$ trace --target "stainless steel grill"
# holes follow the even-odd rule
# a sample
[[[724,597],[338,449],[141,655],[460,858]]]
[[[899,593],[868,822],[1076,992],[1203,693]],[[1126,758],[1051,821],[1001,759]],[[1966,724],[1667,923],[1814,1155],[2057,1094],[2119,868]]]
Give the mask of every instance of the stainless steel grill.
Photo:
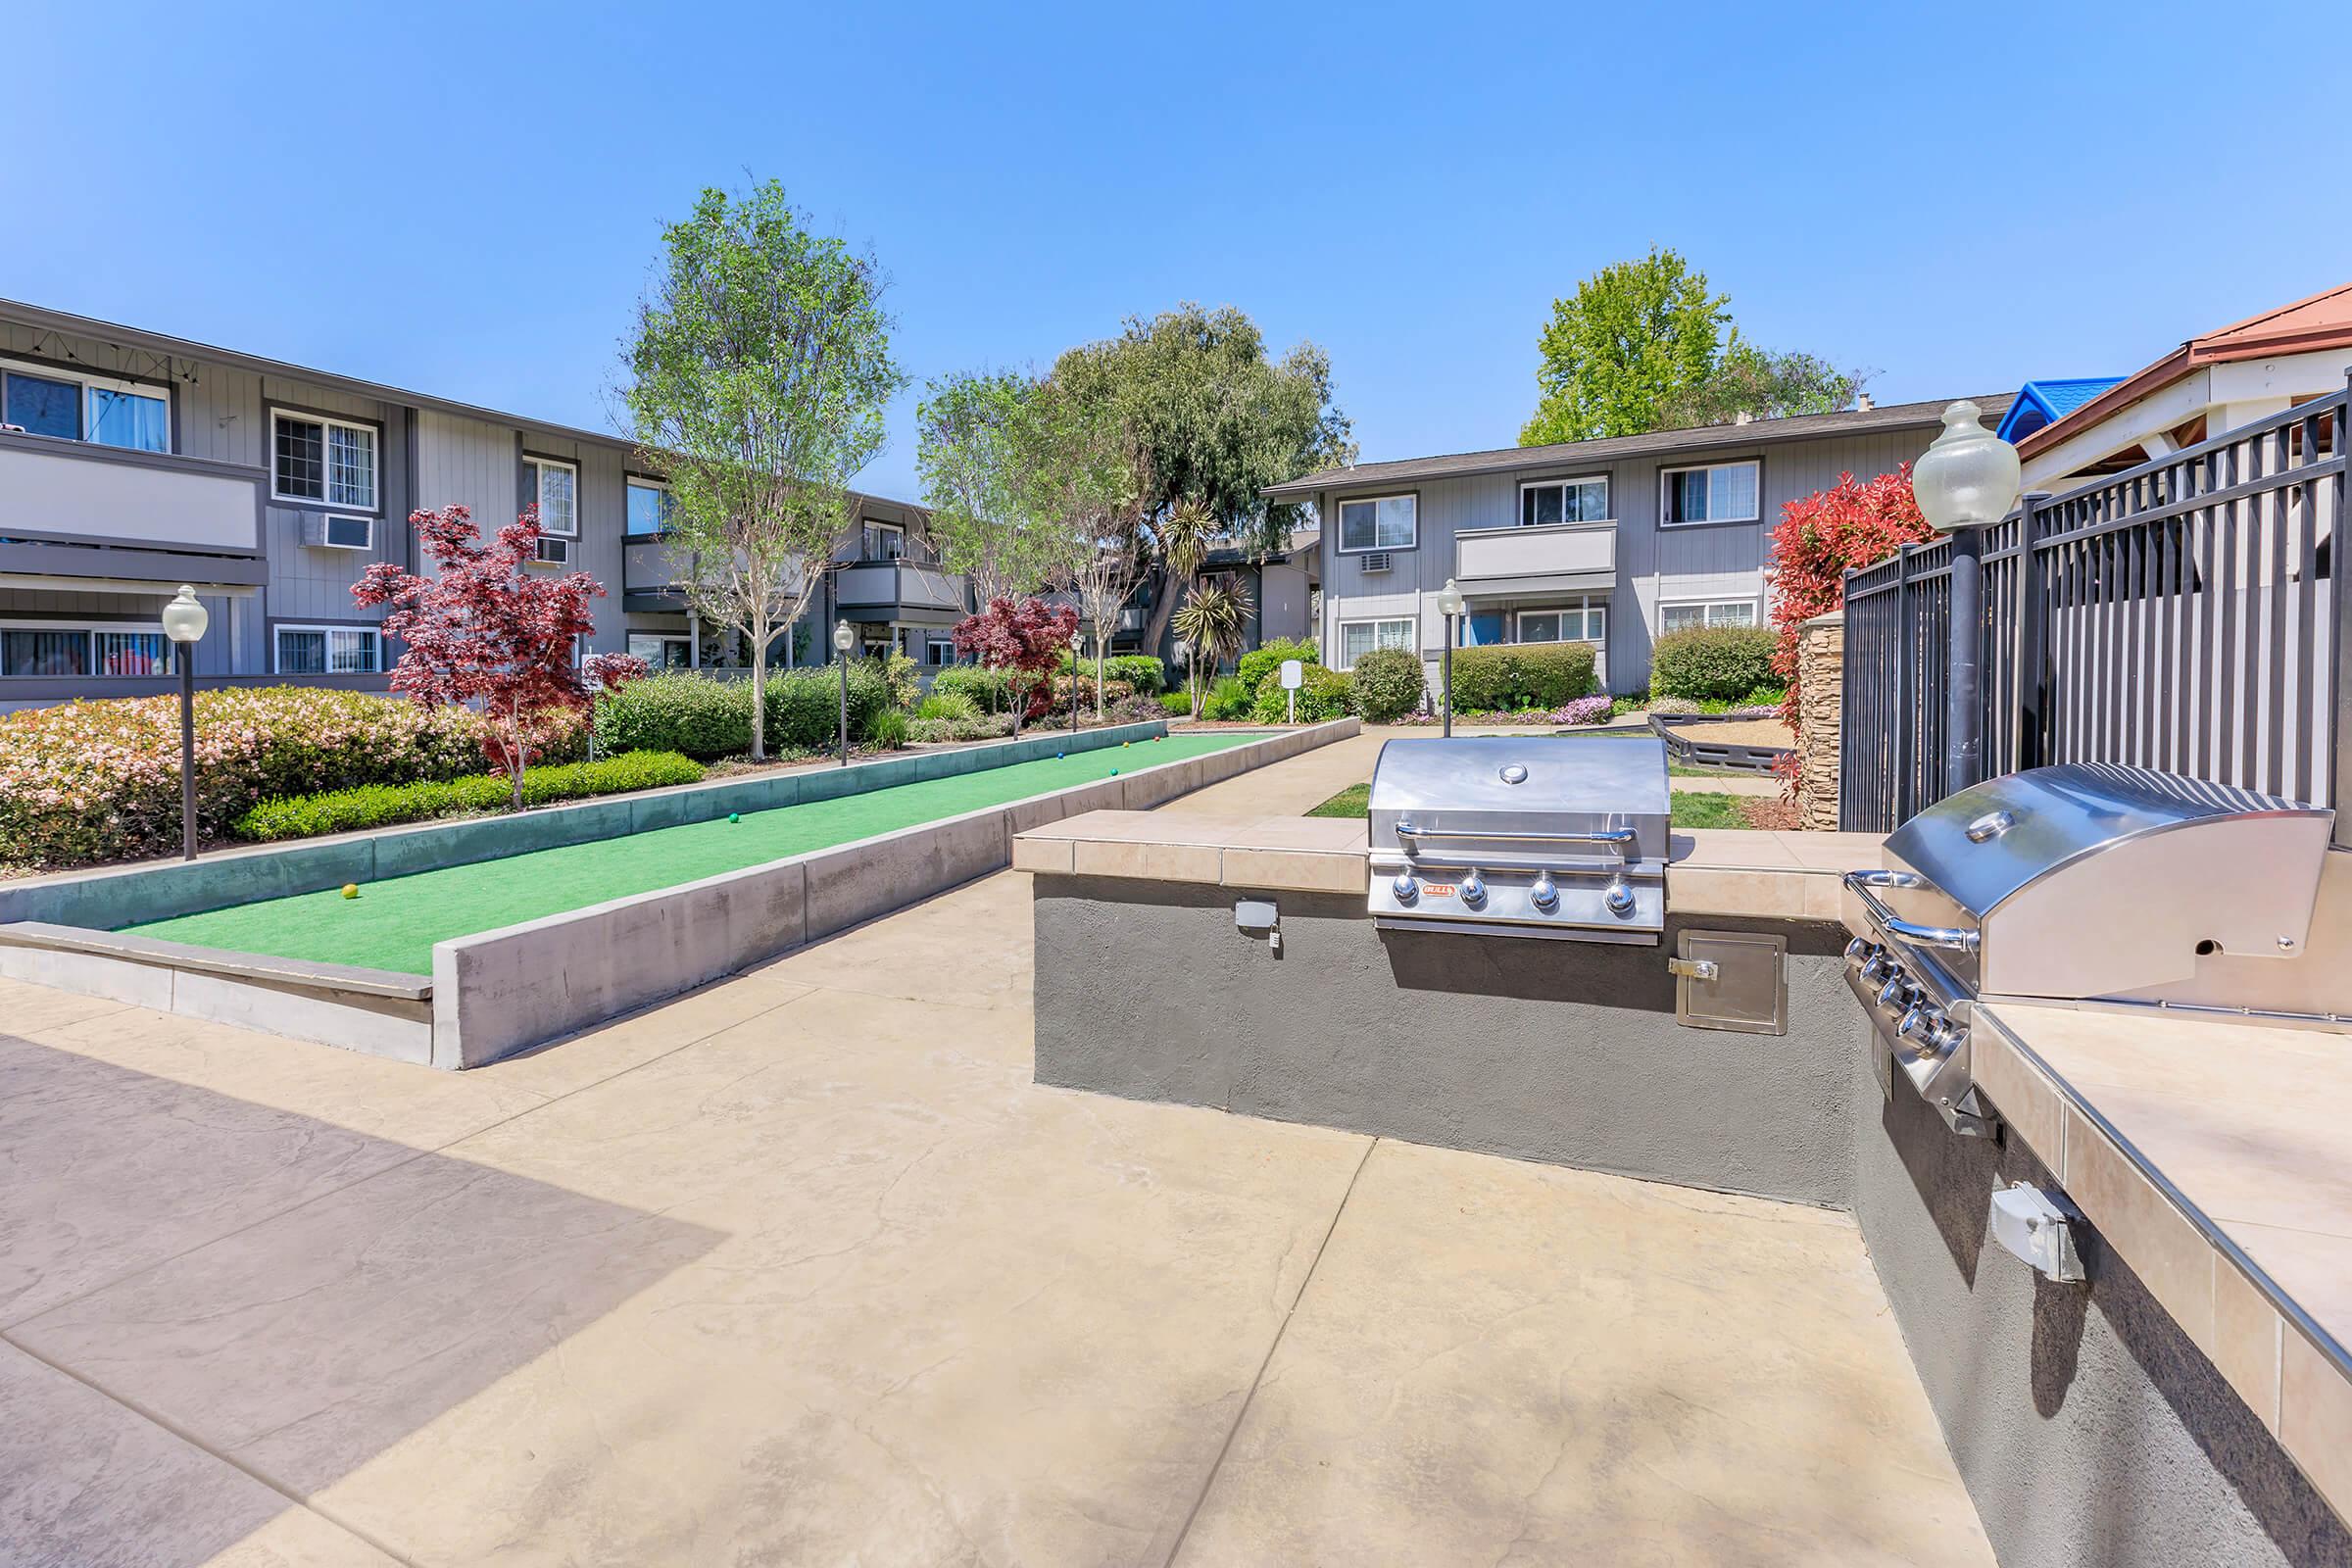
[[[1370,908],[1379,929],[1436,930],[1655,945],[1663,928],[1670,812],[1664,741],[1648,736],[1628,739],[1477,738],[1391,740],[1376,763],[1369,799]]]
[[[2333,812],[2225,786],[2118,765],[2069,764],[2026,770],[1963,790],[1913,817],[1885,842],[1885,869],[1846,874],[1847,980],[1888,1046],[1893,1062],[1957,1131],[1982,1132],[1985,1112],[1974,1090],[1968,1044],[1975,1003],[1997,998],[2192,1008],[2258,1015],[2278,997],[2283,965],[2303,956]]]

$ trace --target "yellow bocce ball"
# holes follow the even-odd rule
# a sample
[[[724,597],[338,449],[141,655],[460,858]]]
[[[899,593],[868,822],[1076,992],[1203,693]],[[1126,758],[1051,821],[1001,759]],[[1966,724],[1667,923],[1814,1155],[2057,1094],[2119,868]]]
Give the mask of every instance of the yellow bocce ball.
[[[359,890],[357,885],[353,883],[345,883],[340,890],[342,898],[349,900],[357,899],[359,895]]]

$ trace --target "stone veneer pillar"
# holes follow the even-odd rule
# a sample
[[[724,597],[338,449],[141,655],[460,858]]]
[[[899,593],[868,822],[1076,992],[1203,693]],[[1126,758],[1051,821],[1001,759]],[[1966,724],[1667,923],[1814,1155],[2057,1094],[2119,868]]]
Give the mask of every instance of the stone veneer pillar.
[[[1838,829],[1839,759],[1842,687],[1842,612],[1832,612],[1807,620],[1800,625],[1797,658],[1800,703],[1797,748],[1801,763],[1801,783],[1798,794],[1799,824],[1802,829],[1832,831]]]

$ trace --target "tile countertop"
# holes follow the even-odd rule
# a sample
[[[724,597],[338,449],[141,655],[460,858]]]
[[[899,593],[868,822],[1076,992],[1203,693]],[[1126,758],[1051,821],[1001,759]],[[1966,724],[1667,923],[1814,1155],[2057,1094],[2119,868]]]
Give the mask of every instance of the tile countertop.
[[[1019,834],[1013,846],[1013,867],[1034,872],[1193,881],[1270,890],[1362,893],[1366,886],[1367,826],[1361,819],[1188,815],[1166,812],[1102,810],[1074,816]],[[1840,912],[1839,872],[1880,863],[1878,835],[1696,829],[1675,831],[1668,874],[1669,909],[1675,912],[1837,920]]]
[[[2012,1128],[2054,1172],[2071,1200],[2145,1284],[2338,1511],[2352,1518],[2352,1036],[2325,1031],[2005,1003],[1981,1007],[1974,1051],[1975,1077]]]

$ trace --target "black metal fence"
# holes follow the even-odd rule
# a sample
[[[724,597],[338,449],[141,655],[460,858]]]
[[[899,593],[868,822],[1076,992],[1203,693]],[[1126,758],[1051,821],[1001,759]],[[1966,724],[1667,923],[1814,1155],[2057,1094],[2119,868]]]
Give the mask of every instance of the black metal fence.
[[[1984,535],[1980,641],[1984,776],[2073,760],[2143,766],[2320,804],[2352,803],[2352,685],[2341,666],[2352,608],[2331,591],[2332,531],[2345,515],[2348,393],[2338,391],[2059,496],[2033,496]],[[1950,792],[1944,743],[1951,547],[1940,538],[1846,575],[1839,826],[1883,833]]]

